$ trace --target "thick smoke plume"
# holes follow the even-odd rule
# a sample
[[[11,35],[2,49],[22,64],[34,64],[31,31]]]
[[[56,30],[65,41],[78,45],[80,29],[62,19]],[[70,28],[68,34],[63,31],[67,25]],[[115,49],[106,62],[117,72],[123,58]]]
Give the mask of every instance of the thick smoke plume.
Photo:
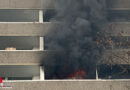
[[[106,16],[106,9],[105,0],[56,0],[55,2],[55,6],[56,16],[50,21],[55,22],[61,22],[59,26],[61,28],[53,28],[52,32],[48,33],[47,37],[46,35],[47,48],[50,50],[58,51],[53,59],[54,60],[49,60],[44,62],[45,69],[46,75],[46,79],[50,79],[54,77],[59,79],[63,79],[67,77],[67,75],[68,75],[79,70],[83,70],[87,72],[88,78],[95,78],[95,68],[98,61],[101,57],[103,51],[102,46],[97,44],[97,39],[99,32],[106,30],[107,23]],[[101,33],[99,37],[102,37]]]

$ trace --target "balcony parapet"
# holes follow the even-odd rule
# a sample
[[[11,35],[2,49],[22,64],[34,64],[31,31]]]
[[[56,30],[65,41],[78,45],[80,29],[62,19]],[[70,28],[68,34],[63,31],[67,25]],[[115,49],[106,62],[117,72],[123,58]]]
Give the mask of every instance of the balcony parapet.
[[[0,50],[0,65],[41,65],[41,62],[45,60],[47,57],[52,58],[53,58],[54,52],[49,51],[45,51],[44,49],[44,51],[40,50],[11,50],[13,51],[5,50]]]
[[[49,90],[129,90],[130,86],[130,80],[53,80],[55,81],[51,80],[49,81],[10,81],[4,82],[5,86],[9,86],[7,87],[10,88],[14,90],[40,90],[44,89]],[[5,90],[5,88],[2,89],[1,87],[1,90]]]

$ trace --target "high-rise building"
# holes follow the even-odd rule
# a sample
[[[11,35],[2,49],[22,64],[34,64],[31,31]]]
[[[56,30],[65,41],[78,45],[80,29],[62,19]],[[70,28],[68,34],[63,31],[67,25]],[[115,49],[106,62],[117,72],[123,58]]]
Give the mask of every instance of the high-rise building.
[[[49,14],[45,15],[44,11],[53,12],[53,8],[54,0],[0,0],[0,77],[2,77],[4,81],[3,83],[4,87],[0,86],[0,90],[9,90],[7,89],[16,90],[69,90],[130,90],[130,80],[128,79],[115,79],[117,80],[112,79],[108,80],[99,78],[97,74],[96,80],[57,80],[53,81],[49,80],[44,80],[44,66],[41,65],[42,60],[46,59],[45,57],[51,53],[51,52],[44,49],[44,38],[47,33],[50,32],[50,28],[51,28],[56,25],[48,20],[51,18],[51,15],[47,16]],[[129,16],[130,6],[130,1],[128,0],[107,0],[108,9],[110,13],[110,28],[114,36],[118,35],[121,32],[123,32],[122,36],[127,36],[127,38],[130,34]],[[122,55],[127,57],[127,63],[125,62],[117,62],[120,64],[126,65],[130,64],[129,55],[125,53],[125,54]],[[120,52],[124,52],[129,50],[127,49],[118,49],[117,55]],[[97,73],[98,75],[98,70]]]

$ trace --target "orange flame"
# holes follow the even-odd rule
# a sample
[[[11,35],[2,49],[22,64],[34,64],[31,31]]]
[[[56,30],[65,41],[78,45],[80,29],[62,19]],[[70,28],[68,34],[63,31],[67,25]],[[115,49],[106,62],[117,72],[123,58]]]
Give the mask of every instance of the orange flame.
[[[79,70],[69,75],[67,78],[72,79],[83,79],[87,78],[87,73],[83,70]]]

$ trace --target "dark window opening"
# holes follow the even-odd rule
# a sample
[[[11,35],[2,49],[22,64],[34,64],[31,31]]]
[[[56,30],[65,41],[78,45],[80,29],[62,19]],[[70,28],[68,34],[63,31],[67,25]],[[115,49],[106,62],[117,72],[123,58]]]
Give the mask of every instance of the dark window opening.
[[[0,39],[0,50],[8,50],[12,49],[16,50],[14,49],[19,50],[35,50],[33,49],[38,50],[39,50],[39,37],[28,37],[30,36],[25,37],[19,36],[20,37],[14,36],[6,36],[8,37],[1,36]]]
[[[130,21],[130,10],[110,10],[112,11],[108,11],[108,20],[110,21],[114,21],[117,22],[115,21],[120,22],[118,21],[123,22]]]
[[[5,80],[39,80],[40,74],[40,66],[30,65],[25,66],[27,65],[3,65],[1,66],[0,67],[0,77],[2,77],[4,81]]]
[[[38,22],[39,20],[39,10],[0,10],[0,22]]]
[[[43,18],[44,20],[42,21],[46,22],[50,22],[56,15],[56,11],[54,10],[45,10],[43,14]]]
[[[8,77],[8,80],[32,80],[32,77]]]
[[[130,79],[130,65],[112,65],[114,66],[106,65],[100,65],[98,68],[98,74],[99,78],[104,79]]]

